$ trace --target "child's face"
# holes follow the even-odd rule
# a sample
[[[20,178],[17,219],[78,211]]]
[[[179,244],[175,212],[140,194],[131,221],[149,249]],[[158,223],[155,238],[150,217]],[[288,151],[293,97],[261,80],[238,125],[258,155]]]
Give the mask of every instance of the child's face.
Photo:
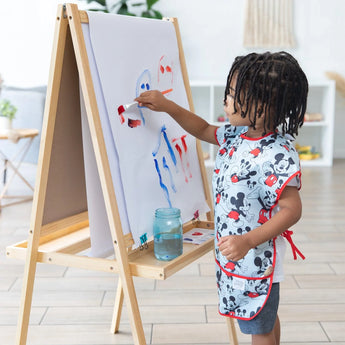
[[[250,126],[250,121],[248,115],[245,118],[241,117],[240,107],[237,103],[236,108],[237,111],[235,113],[234,105],[235,101],[234,97],[235,93],[235,84],[234,86],[231,82],[229,93],[227,96],[227,98],[224,106],[224,110],[226,115],[229,120],[230,124],[234,126]]]
[[[234,108],[235,100],[234,95],[235,97],[235,92],[236,82],[232,81],[230,85],[229,92],[225,103],[224,110],[226,115],[229,120],[230,124],[234,126],[247,126],[248,130],[247,135],[251,135],[256,136],[257,132],[261,135],[264,131],[273,130],[272,128],[264,128],[264,120],[265,116],[264,115],[256,117],[255,130],[250,120],[250,115],[253,119],[254,115],[252,112],[253,110],[247,112],[246,116],[244,117],[241,116],[241,109],[240,105],[236,102],[236,113]],[[245,96],[241,95],[243,98]]]

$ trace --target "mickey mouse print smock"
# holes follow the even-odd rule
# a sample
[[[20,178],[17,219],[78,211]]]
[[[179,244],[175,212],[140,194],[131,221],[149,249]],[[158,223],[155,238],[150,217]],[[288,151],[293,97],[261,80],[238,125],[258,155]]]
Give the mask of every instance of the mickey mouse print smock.
[[[215,206],[216,233],[215,238],[216,244],[221,237],[231,235],[242,235],[262,225],[272,217],[272,212],[277,204],[282,191],[289,182],[295,178],[300,188],[300,167],[298,155],[290,141],[279,133],[269,133],[259,138],[250,138],[246,136],[247,127],[237,127],[226,125],[217,129],[216,137],[220,146],[217,154],[212,182]],[[260,311],[266,302],[271,289],[276,257],[275,239],[272,239],[250,250],[244,258],[236,262],[227,260],[220,252],[216,245],[216,273],[219,301],[219,312],[223,315],[246,320],[254,318]]]

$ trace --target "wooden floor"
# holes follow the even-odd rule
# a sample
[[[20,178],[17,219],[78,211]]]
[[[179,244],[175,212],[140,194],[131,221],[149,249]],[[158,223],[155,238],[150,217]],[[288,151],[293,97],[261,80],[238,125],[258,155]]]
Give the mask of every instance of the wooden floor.
[[[302,181],[303,219],[293,229],[295,242],[305,255],[307,260],[294,262],[289,248],[286,257],[286,278],[281,287],[281,301],[279,313],[282,324],[282,344],[291,345],[314,344],[323,345],[330,344],[345,345],[345,161],[335,161],[333,168],[304,168]],[[27,345],[88,345],[133,344],[127,314],[123,315],[119,333],[115,335],[109,333],[117,281],[117,277],[103,273],[46,265],[38,265]],[[224,320],[218,314],[213,258],[211,252],[166,281],[134,279],[138,297],[147,343],[159,345],[168,344],[229,344]],[[0,216],[0,345],[13,345],[15,334],[22,282],[24,262],[5,258],[5,246],[26,239],[28,230],[31,208],[31,202],[23,204],[4,208]],[[35,169],[29,165],[24,167],[26,175],[33,181]],[[249,344],[249,338],[238,333],[240,344]],[[25,189],[18,183],[14,189]]]

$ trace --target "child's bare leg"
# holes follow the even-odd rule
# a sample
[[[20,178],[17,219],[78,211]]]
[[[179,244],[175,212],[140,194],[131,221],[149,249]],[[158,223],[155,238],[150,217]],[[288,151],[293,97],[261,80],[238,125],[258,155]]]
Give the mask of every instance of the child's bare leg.
[[[273,329],[270,333],[262,334],[258,334],[252,335],[252,345],[277,345],[276,342],[276,340],[274,331]]]
[[[280,327],[280,321],[278,315],[277,316],[276,321],[274,327],[273,331],[274,331],[276,341],[276,345],[279,345],[280,343],[280,336],[281,332]]]
[[[278,315],[277,316],[273,330],[269,333],[263,334],[252,335],[252,345],[279,345],[280,343],[280,323]]]

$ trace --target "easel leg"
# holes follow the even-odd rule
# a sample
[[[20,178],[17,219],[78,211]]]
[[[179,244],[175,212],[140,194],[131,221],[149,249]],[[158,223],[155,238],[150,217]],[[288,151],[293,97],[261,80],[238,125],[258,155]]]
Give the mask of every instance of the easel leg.
[[[47,90],[47,99],[45,113],[42,128],[42,137],[44,138],[41,144],[38,169],[41,173],[40,178],[37,182],[32,208],[33,210],[29,235],[28,242],[22,292],[17,331],[15,345],[25,345],[27,337],[35,276],[38,256],[38,251],[44,208],[45,196],[49,170],[50,158],[52,148],[53,134],[55,123],[57,105],[60,88],[60,84],[65,46],[67,27],[68,23],[67,20],[62,20],[63,16],[63,10],[62,5],[58,5],[57,21],[55,27],[54,41],[51,65],[51,72]]]
[[[111,333],[115,334],[116,333],[118,332],[120,323],[121,316],[123,305],[124,295],[122,283],[120,278],[119,278],[116,295],[114,308],[114,312],[111,327]]]
[[[229,317],[225,317],[226,321],[229,335],[230,344],[233,345],[238,345],[238,341],[235,326],[234,321],[235,320]]]
[[[34,248],[38,246],[39,238],[32,238],[35,236],[31,236],[31,240],[29,243],[27,251],[28,252],[26,260],[23,284],[22,294],[19,313],[18,325],[15,345],[25,345],[27,337],[28,329],[32,300],[34,283],[36,270],[37,260],[37,249]]]

